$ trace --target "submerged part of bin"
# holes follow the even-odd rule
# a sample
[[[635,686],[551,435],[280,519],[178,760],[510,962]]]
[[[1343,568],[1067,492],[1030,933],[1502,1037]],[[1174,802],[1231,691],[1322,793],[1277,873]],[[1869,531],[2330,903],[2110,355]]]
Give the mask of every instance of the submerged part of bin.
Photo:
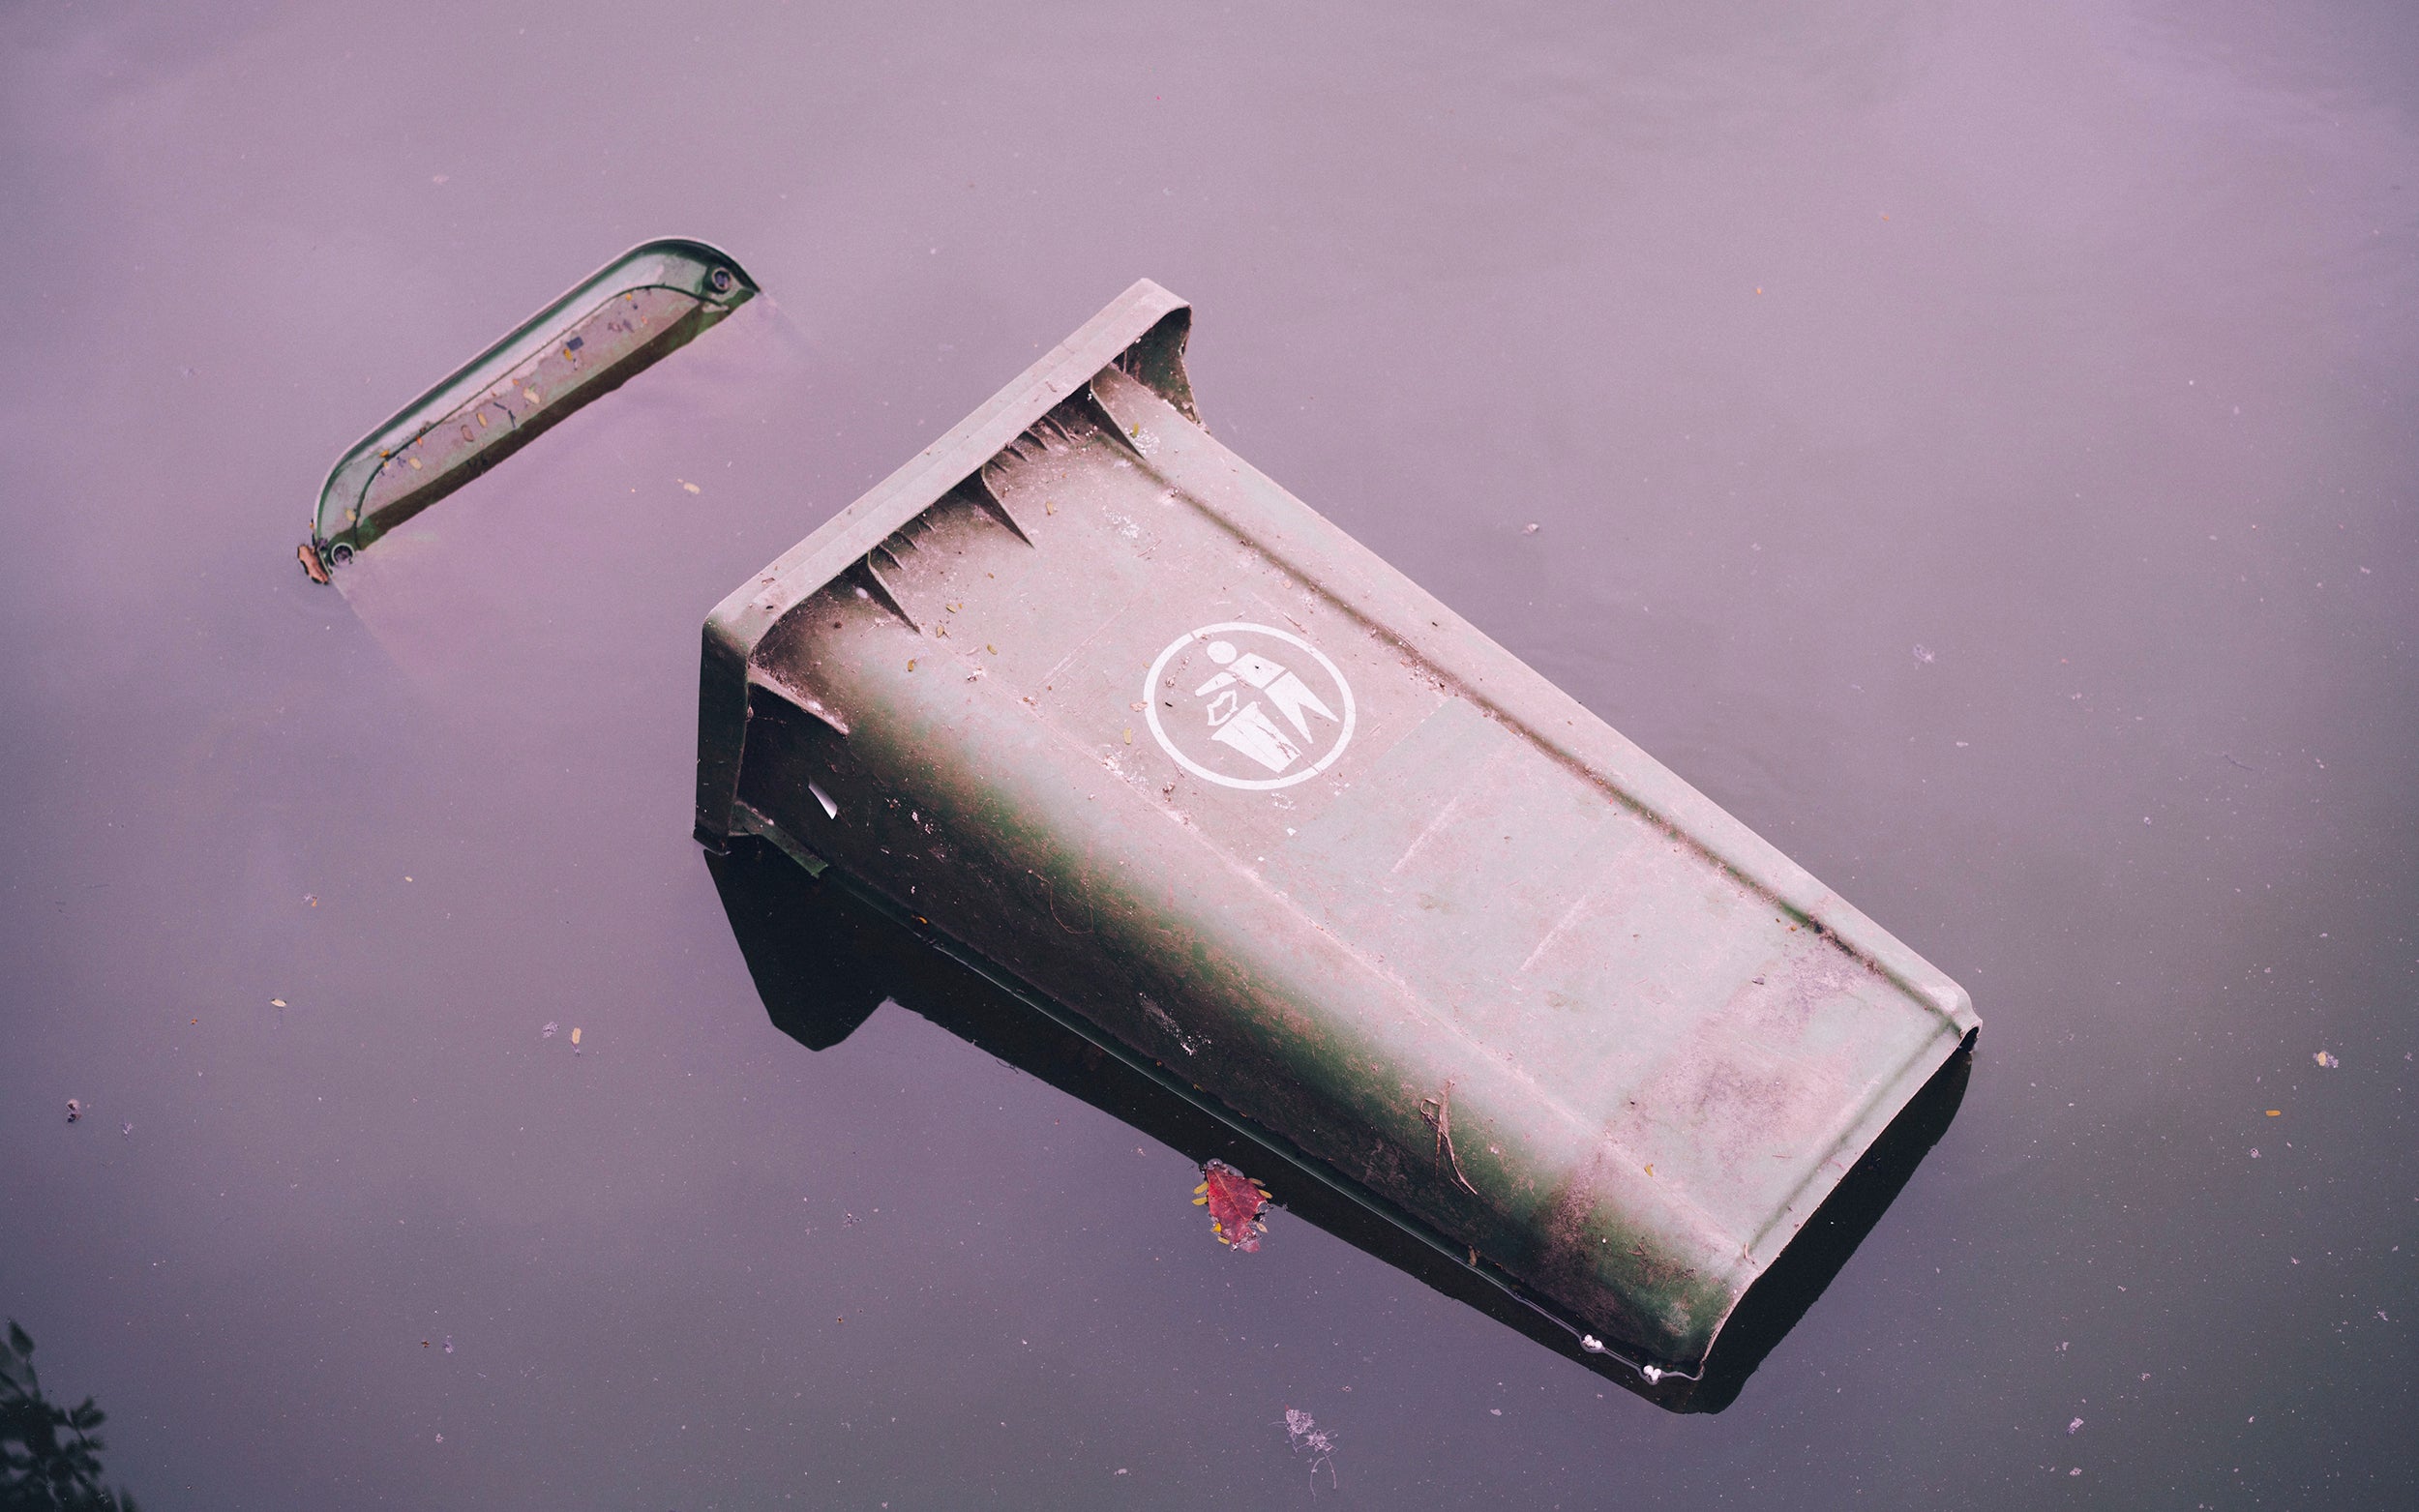
[[[1742,1295],[1979,1023],[1964,991],[1559,690],[1206,433],[1183,369],[1188,308],[1142,282],[941,440],[730,596],[704,627],[697,833],[711,845],[752,832],[818,874],[828,869],[998,983],[1135,1064],[1149,1066],[1236,1126],[1562,1322],[1656,1371],[1695,1371]]]
[[[322,489],[309,539],[297,552],[305,571],[318,582],[386,532],[469,482],[551,427],[710,328],[759,291],[733,258],[700,241],[666,239],[642,244],[604,266],[383,424],[338,460]]]

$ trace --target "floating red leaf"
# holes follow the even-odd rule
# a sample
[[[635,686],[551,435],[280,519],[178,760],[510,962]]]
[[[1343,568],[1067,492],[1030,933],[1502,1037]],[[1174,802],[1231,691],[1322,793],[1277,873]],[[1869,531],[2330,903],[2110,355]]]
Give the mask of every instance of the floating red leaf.
[[[1245,1252],[1256,1252],[1267,1226],[1257,1220],[1269,1201],[1268,1192],[1259,1183],[1224,1162],[1212,1158],[1204,1168],[1205,1181],[1195,1189],[1195,1205],[1209,1206],[1214,1235],[1230,1248]]]

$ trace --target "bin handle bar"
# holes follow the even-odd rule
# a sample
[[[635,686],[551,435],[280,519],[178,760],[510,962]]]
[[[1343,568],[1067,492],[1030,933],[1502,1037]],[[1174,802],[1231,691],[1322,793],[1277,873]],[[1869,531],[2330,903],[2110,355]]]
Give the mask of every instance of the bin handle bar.
[[[318,582],[388,530],[461,487],[586,403],[602,396],[716,323],[761,290],[734,259],[707,243],[684,238],[662,238],[642,243],[597,270],[373,430],[332,466],[314,512],[311,536],[297,553],[305,571]]]

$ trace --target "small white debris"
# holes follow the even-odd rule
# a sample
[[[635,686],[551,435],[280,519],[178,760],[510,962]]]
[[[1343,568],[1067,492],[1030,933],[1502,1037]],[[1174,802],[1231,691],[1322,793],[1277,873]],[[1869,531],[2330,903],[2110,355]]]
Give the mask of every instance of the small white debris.
[[[2083,1419],[2078,1416],[2072,1419],[2067,1428],[2068,1435],[2072,1436],[2077,1432],[2083,1424]]]
[[[1298,1453],[1307,1449],[1311,1454],[1310,1473],[1314,1481],[1317,1469],[1323,1466],[1329,1470],[1331,1488],[1335,1483],[1335,1471],[1332,1460],[1335,1438],[1331,1431],[1318,1429],[1311,1413],[1288,1407],[1284,1412],[1283,1424],[1289,1435],[1289,1443]]]

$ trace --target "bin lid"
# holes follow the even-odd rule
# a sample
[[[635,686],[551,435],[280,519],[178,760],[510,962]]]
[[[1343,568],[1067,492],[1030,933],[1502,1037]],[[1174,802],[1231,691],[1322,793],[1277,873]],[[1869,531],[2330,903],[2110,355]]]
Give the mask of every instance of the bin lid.
[[[1696,1370],[1742,1295],[1979,1022],[1959,987],[1560,690],[1214,439],[1199,423],[1183,363],[1188,307],[1141,282],[938,442],[727,598],[705,625],[697,830],[708,842],[750,831],[881,898],[997,980],[1190,1084],[1223,1115],[1585,1333],[1659,1372]]]

